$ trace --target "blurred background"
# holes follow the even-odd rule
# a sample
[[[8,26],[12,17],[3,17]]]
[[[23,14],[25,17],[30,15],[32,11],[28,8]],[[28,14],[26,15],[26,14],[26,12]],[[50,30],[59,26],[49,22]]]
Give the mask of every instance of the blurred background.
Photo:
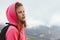
[[[25,31],[26,31],[27,40],[60,40],[60,0],[0,0],[0,30],[4,27],[6,22],[8,22],[6,18],[6,17],[5,13],[6,15],[6,10],[9,5],[13,3],[19,1],[17,2],[21,2],[24,6],[26,15],[27,27]]]

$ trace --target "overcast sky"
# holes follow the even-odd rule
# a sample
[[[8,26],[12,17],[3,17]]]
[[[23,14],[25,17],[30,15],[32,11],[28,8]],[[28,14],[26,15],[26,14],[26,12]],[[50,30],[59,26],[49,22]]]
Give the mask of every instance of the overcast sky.
[[[21,2],[22,3],[23,3],[25,9],[26,15],[27,24],[30,26],[43,25],[49,25],[47,26],[54,25],[60,25],[60,0],[0,0],[0,23],[4,23],[7,22],[5,14],[7,12],[5,12],[7,7],[11,4],[17,1]]]

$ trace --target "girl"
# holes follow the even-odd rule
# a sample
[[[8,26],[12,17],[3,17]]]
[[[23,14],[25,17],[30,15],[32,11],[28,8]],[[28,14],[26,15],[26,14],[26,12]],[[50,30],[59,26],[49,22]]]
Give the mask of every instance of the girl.
[[[11,26],[8,29],[6,33],[6,40],[26,40],[26,36],[25,36],[25,33],[24,30],[26,28],[25,11],[23,5],[20,3],[19,2],[14,3],[10,5],[10,6],[7,8],[6,15],[8,20],[10,24],[16,25],[18,27],[18,30],[15,27]],[[18,34],[20,34],[18,38]],[[18,31],[19,30],[19,31]]]

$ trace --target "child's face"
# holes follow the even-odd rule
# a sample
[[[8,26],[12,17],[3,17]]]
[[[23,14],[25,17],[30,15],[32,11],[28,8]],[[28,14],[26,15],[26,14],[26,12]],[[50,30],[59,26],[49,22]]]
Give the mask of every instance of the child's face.
[[[24,22],[25,20],[25,13],[24,8],[25,7],[21,6],[17,8],[16,11],[19,21],[20,21]]]

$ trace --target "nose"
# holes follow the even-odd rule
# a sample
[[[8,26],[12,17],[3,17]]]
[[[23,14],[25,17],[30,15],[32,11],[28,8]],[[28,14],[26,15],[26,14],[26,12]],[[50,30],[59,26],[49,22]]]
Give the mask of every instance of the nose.
[[[24,13],[23,16],[25,16]]]
[[[25,18],[25,14],[23,12],[22,16],[23,20]]]
[[[25,17],[25,13],[21,13],[23,14],[21,15]]]
[[[22,15],[25,16],[25,12],[23,11],[22,10]]]

